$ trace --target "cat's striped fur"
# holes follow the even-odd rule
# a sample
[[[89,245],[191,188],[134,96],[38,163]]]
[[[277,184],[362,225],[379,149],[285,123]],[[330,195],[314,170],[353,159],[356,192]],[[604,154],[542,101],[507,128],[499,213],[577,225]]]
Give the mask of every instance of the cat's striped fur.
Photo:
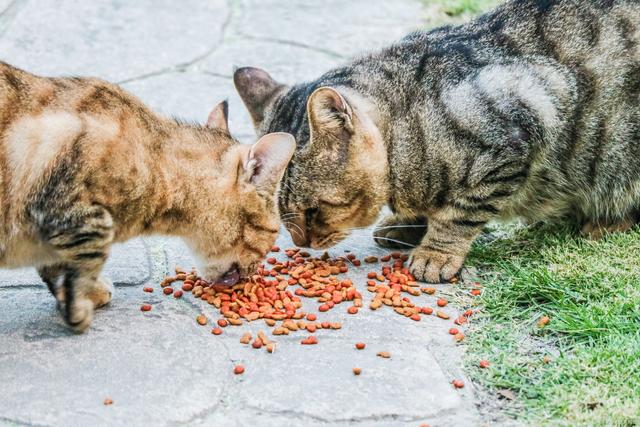
[[[252,273],[275,239],[279,222],[274,194],[276,185],[293,152],[294,142],[289,135],[267,135],[252,147],[239,144],[229,135],[226,124],[226,103],[221,103],[212,113],[208,122],[216,128],[185,124],[155,115],[137,99],[116,86],[101,80],[86,78],[48,78],[36,76],[0,62],[0,250],[0,267],[36,266],[42,278],[56,298],[66,322],[80,332],[90,324],[94,308],[109,303],[113,286],[100,273],[113,243],[141,235],[155,233],[182,236],[203,260],[205,276],[215,280],[227,271],[239,269],[242,274]]]
[[[300,245],[327,246],[343,236],[345,228],[366,225],[386,201],[395,215],[382,222],[386,227],[419,222],[421,228],[381,228],[374,234],[382,245],[391,238],[419,245],[413,252],[412,270],[416,278],[434,282],[456,275],[473,240],[488,220],[518,216],[535,220],[574,218],[583,223],[585,231],[597,234],[604,230],[626,229],[636,221],[640,202],[640,2],[633,0],[512,0],[468,24],[413,33],[391,47],[356,60],[313,81],[289,87],[277,83],[261,70],[246,68],[236,71],[236,85],[253,118],[258,134],[282,130],[295,134],[299,148],[285,175],[280,201],[282,214],[299,213],[292,233]],[[379,149],[385,157],[373,167],[387,166],[384,178],[376,171],[367,170],[367,160]],[[336,213],[333,206],[343,204]]]

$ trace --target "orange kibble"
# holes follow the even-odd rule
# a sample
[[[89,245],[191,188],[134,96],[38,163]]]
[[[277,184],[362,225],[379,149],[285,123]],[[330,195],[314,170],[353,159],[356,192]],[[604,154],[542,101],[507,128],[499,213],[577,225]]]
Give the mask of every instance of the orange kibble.
[[[182,286],[182,290],[186,292],[191,292],[193,289],[193,284],[189,283],[184,283]]]
[[[229,326],[228,325],[228,321],[225,319],[218,319],[217,322],[218,326],[223,327]]]
[[[480,360],[479,363],[479,367],[484,369],[489,367],[490,366],[490,362],[487,360]]]
[[[444,299],[441,298],[437,300],[437,305],[440,307],[445,307],[448,303],[448,301]]]
[[[464,387],[464,385],[463,381],[459,380],[454,380],[453,379],[452,384],[455,388],[460,389]]]
[[[547,316],[542,316],[539,320],[537,324],[538,327],[541,328],[545,327],[550,321],[550,318]]]
[[[451,335],[455,335],[459,333],[459,330],[456,328],[450,328],[449,330],[449,334]]]
[[[144,286],[143,291],[149,293],[153,293],[154,291],[155,290],[151,287],[145,287]]]
[[[468,322],[467,318],[463,316],[460,316],[454,320],[454,323],[457,325],[462,325]]]
[[[312,335],[308,337],[302,340],[301,339],[301,344],[304,345],[313,345],[318,344],[318,338]]]
[[[181,299],[183,295],[183,291],[181,290],[176,290],[173,294],[174,298],[179,299],[180,297]]]
[[[272,265],[277,263],[277,259],[273,257],[266,259],[266,261],[267,263],[272,264]]]
[[[196,318],[197,323],[202,326],[206,325],[208,322],[208,320],[206,316],[201,314],[202,315],[198,315]]]
[[[321,312],[325,312],[328,311],[331,307],[327,304],[323,304],[317,309]]]
[[[354,374],[355,375],[357,376],[361,374],[362,370],[363,369],[359,368],[355,367],[357,368],[353,368],[353,370],[352,370]]]
[[[270,251],[273,252],[279,252],[280,250],[280,248],[279,247],[274,245],[274,246],[271,247]]]
[[[354,306],[350,306],[347,310],[348,313],[351,314],[357,314],[358,312],[358,308]]]
[[[370,279],[375,279],[377,277],[377,273],[373,272],[369,272],[367,275],[367,278]]]
[[[416,313],[410,316],[411,319],[415,321],[420,321],[421,319],[420,315]]]
[[[315,321],[317,320],[317,316],[315,314],[311,313],[309,313],[308,315],[307,313],[306,319],[309,321]]]
[[[252,346],[254,349],[258,349],[262,347],[263,343],[261,339],[258,338],[253,341]]]
[[[141,307],[141,311],[146,312],[151,311],[152,307],[150,304],[143,304]]]
[[[167,287],[163,289],[163,293],[166,295],[170,295],[173,294],[174,291],[173,288],[169,287]]]
[[[245,371],[245,370],[244,366],[240,365],[236,365],[238,366],[235,366],[233,372],[237,375],[243,374]]]
[[[215,328],[213,329],[212,330],[212,334],[215,335],[221,335],[223,331],[221,331],[223,330],[219,328]]]
[[[476,296],[482,295],[481,294],[481,290],[479,289],[473,289],[470,291],[471,295]]]
[[[355,344],[355,348],[359,350],[363,350],[366,346],[366,344],[361,342],[359,342]]]
[[[437,317],[438,317],[445,320],[449,319],[451,317],[446,313],[441,311],[437,311],[436,313]]]
[[[421,313],[427,315],[431,315],[433,313],[433,309],[430,307],[426,307],[426,306],[421,308]]]

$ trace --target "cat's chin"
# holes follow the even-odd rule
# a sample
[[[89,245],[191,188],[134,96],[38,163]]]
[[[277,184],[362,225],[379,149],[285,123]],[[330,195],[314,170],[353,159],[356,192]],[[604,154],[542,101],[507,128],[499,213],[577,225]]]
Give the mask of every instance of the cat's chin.
[[[325,250],[330,248],[338,244],[344,240],[348,237],[348,233],[334,233],[328,237],[321,239],[312,239],[310,243],[309,242],[309,247],[316,250]]]

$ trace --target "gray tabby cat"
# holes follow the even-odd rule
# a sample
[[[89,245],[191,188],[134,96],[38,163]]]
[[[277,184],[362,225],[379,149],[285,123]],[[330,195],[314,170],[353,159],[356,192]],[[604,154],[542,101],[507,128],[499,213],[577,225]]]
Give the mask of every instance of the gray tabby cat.
[[[411,271],[417,279],[435,282],[452,279],[458,273],[472,242],[489,220],[519,216],[531,220],[573,219],[582,223],[584,232],[596,236],[608,231],[629,229],[637,221],[640,204],[640,3],[636,0],[514,0],[467,24],[411,34],[398,43],[329,72],[315,81],[290,87],[277,83],[264,71],[253,68],[238,69],[233,80],[250,112],[259,135],[282,131],[295,134],[299,147],[284,177],[279,197],[280,209],[296,244],[320,248],[334,244],[354,228],[371,224],[386,203],[393,212],[374,233],[378,244],[389,245],[401,241],[417,246],[412,252]]]

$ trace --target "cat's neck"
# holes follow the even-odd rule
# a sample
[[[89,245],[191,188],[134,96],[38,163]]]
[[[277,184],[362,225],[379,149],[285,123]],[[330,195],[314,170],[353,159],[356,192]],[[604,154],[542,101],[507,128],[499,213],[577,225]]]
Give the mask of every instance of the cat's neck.
[[[228,203],[222,196],[229,177],[224,177],[222,165],[231,145],[214,131],[178,124],[167,126],[167,134],[159,138],[158,134],[150,133],[139,143],[147,147],[156,147],[156,152],[146,158],[144,165],[138,165],[137,172],[146,194],[140,206],[134,207],[143,215],[136,215],[134,222],[124,229],[121,237],[125,239],[136,234],[166,234],[184,237],[193,232],[193,224],[207,220],[218,211],[222,212]]]

